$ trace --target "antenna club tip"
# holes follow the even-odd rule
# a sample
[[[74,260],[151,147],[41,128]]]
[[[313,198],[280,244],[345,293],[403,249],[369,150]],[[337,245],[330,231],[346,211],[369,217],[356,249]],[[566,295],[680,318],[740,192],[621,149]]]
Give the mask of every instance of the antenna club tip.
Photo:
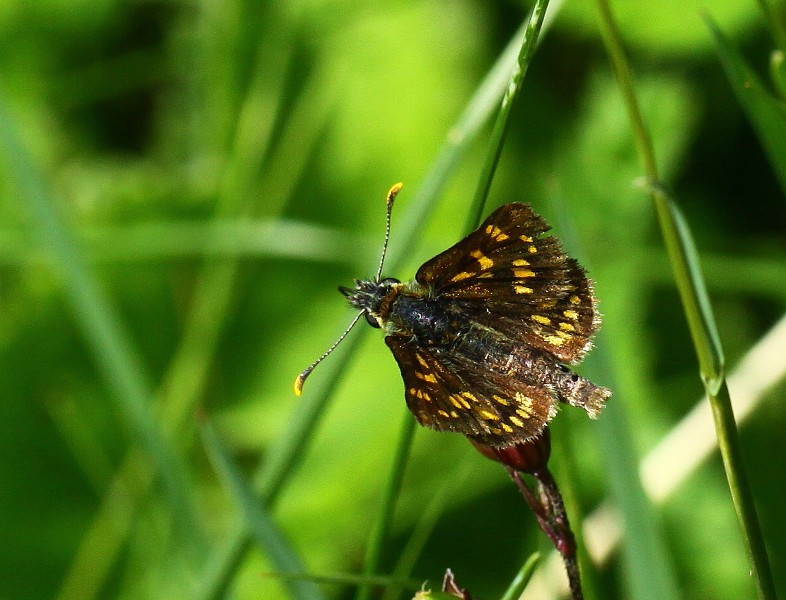
[[[302,395],[302,390],[305,379],[304,373],[300,373],[295,379],[293,385],[293,390],[295,395],[299,397]]]
[[[403,187],[405,185],[401,182],[398,182],[391,187],[387,194],[386,199],[388,205],[391,205],[396,197]]]

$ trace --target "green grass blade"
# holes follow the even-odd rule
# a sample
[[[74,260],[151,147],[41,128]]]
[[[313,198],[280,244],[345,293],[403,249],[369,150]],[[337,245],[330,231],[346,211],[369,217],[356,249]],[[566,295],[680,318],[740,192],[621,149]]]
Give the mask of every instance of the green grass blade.
[[[308,443],[328,402],[365,335],[366,329],[361,329],[345,340],[334,353],[333,360],[322,366],[321,380],[315,382],[309,381],[309,392],[297,400],[297,405],[289,418],[286,434],[279,437],[269,450],[265,460],[255,474],[253,485],[261,501],[268,506],[274,506],[289,477],[294,471],[308,447]],[[203,570],[198,588],[200,594],[194,598],[213,599],[222,597],[250,545],[250,531],[240,522],[230,532],[221,547],[213,553]]]
[[[782,16],[782,9],[780,12],[775,8],[770,0],[758,0],[760,7],[765,18],[766,24],[775,43],[780,52],[786,52],[786,28]]]
[[[424,509],[403,549],[399,556],[393,571],[393,579],[402,581],[410,576],[417,560],[420,555],[446,506],[449,499],[456,489],[463,489],[469,479],[471,470],[466,464],[464,467],[445,479]],[[400,586],[392,585],[385,589],[382,600],[395,600],[400,597]]]
[[[132,441],[143,449],[145,462],[154,464],[169,498],[174,516],[190,546],[197,551],[204,546],[195,500],[192,496],[188,470],[184,462],[164,435],[152,409],[153,394],[140,360],[133,347],[130,336],[124,330],[120,319],[87,265],[62,218],[57,214],[55,201],[18,135],[4,97],[0,95],[0,144],[7,173],[7,179],[15,185],[18,197],[29,215],[32,234],[50,258],[52,267],[59,277],[83,334],[112,393],[108,395],[116,404],[117,417],[124,421],[132,436]]]
[[[627,572],[631,598],[646,599],[678,598],[679,594],[673,567],[666,551],[666,545],[651,504],[647,501],[636,469],[626,457],[626,453],[603,443],[605,458],[610,476],[609,482],[626,528],[626,542],[622,548]],[[603,0],[598,0],[601,17],[600,22],[606,48],[618,79],[635,135],[634,139],[648,179],[657,182],[657,174],[651,140],[638,106],[638,100],[631,83],[632,78],[608,3]],[[603,439],[612,439],[623,448],[635,448],[629,432],[630,425],[620,403],[610,403],[600,424]]]
[[[725,364],[703,278],[699,268],[695,248],[686,223],[677,207],[661,188],[651,142],[639,108],[633,85],[632,77],[607,0],[598,0],[604,37],[619,83],[624,95],[650,187],[649,191],[656,209],[659,223],[699,362],[701,375],[716,423],[716,430],[729,484],[749,558],[752,576],[760,598],[767,599],[775,598],[774,584],[758,518],[740,452],[738,434],[725,381]]]
[[[489,145],[464,229],[464,233],[468,234],[478,226],[485,211],[485,206],[507,133],[511,110],[522,86],[529,65],[534,54],[547,9],[549,4],[548,0],[536,0],[535,4],[526,23],[524,36],[514,70],[504,94],[500,108],[492,130]]]
[[[182,337],[158,392],[158,402],[164,425],[171,438],[180,435],[202,393],[212,363],[212,359],[230,309],[237,272],[237,260],[220,261],[208,259],[198,275]],[[152,481],[149,475],[139,468],[139,452],[133,447],[124,458],[91,526],[84,538],[62,585],[60,600],[94,597],[108,575],[131,529],[137,504],[143,501]],[[267,77],[283,77],[288,54],[279,52],[277,68],[268,62],[270,70],[263,73],[258,69],[247,96],[241,101],[239,121],[229,139],[230,157],[218,186],[215,213],[218,220],[247,214],[253,205],[250,191],[270,144],[274,118],[262,119],[263,113],[277,114],[280,102],[279,86],[273,86],[265,93],[259,91]],[[125,487],[122,481],[133,481],[139,491],[128,500],[123,499]],[[207,229],[207,235],[214,240],[222,233],[219,228]],[[138,238],[132,241],[144,244],[145,240]]]
[[[203,443],[214,467],[241,510],[245,522],[255,541],[277,570],[285,572],[305,572],[304,564],[289,543],[263,504],[257,500],[253,491],[232,461],[211,424],[207,421],[203,421],[200,427]],[[284,583],[294,598],[298,600],[321,600],[326,598],[313,583],[295,578],[285,578]]]
[[[782,101],[786,101],[786,55],[782,50],[778,50],[771,53],[769,66],[770,70],[770,75],[773,85],[778,96]]]
[[[701,375],[708,393],[715,394],[725,378],[725,359],[705,284],[694,242],[682,213],[674,202],[660,189],[653,189],[651,194],[655,202],[659,220],[681,298],[698,357]]]
[[[75,234],[84,251],[86,261],[92,264],[105,264],[159,262],[182,258],[233,259],[262,259],[303,260],[318,263],[341,264],[360,269],[367,265],[360,260],[378,250],[378,241],[349,231],[284,219],[258,220],[223,219],[210,222],[165,221],[138,225],[77,228]],[[44,265],[47,257],[35,248],[20,231],[4,228],[0,233],[0,264],[28,266]]]
[[[368,586],[387,587],[391,586],[402,587],[414,591],[419,589],[422,583],[414,580],[404,580],[393,577],[379,576],[367,577],[367,576],[350,573],[337,573],[326,575],[317,575],[312,573],[300,572],[279,572],[264,573],[261,575],[283,580],[290,579],[294,579],[306,581],[310,581],[315,583],[345,585],[360,586]]]
[[[500,600],[514,600],[520,597],[532,577],[535,570],[540,562],[541,557],[540,553],[535,552],[530,556],[511,582],[508,588]]]
[[[662,505],[672,500],[677,492],[718,447],[718,438],[704,428],[712,419],[712,406],[703,397],[694,407],[642,460],[639,475],[651,502]],[[786,315],[782,315],[777,324],[749,350],[728,377],[729,387],[736,391],[734,409],[740,424],[752,416],[763,400],[786,376],[786,363],[780,351],[786,340]],[[622,533],[616,502],[607,500],[585,518],[582,537],[594,548],[593,559],[600,564],[605,563],[619,549]],[[550,580],[561,576],[563,567],[559,555],[552,550],[546,562]],[[625,452],[624,447],[617,447],[617,453]]]
[[[609,403],[598,423],[598,436],[604,441],[600,444],[603,454],[603,463],[608,474],[609,488],[615,504],[624,523],[625,537],[621,550],[630,591],[629,598],[644,600],[656,600],[676,599],[680,597],[675,572],[658,518],[642,487],[635,461],[635,443],[630,434],[631,425],[621,401]],[[612,364],[604,360],[602,343],[595,350],[594,358],[598,363]]]
[[[774,97],[761,81],[756,73],[749,67],[726,37],[710,18],[705,18],[712,34],[718,56],[739,102],[755,130],[779,181],[782,190],[786,191],[786,106],[782,100]]]
[[[297,466],[308,447],[308,442],[331,396],[340,382],[346,369],[365,336],[367,329],[361,329],[348,338],[334,351],[333,364],[321,365],[322,381],[311,387],[313,394],[305,394],[297,400],[297,404],[290,417],[286,434],[281,436],[268,452],[267,460],[261,464],[254,478],[254,485],[265,502],[272,505],[276,502],[286,482]]]
[[[769,559],[752,493],[744,465],[742,452],[728,388],[724,380],[715,395],[708,395],[723,463],[751,569],[751,575],[757,590],[758,596],[761,600],[776,600],[777,596]]]
[[[630,433],[631,427],[624,401],[615,395],[616,400],[607,404],[600,419],[593,423],[611,497],[625,522],[625,543],[622,548],[623,569],[628,572],[633,598],[674,599],[679,597],[676,574],[665,539],[665,535],[652,504],[647,498],[639,477],[639,464],[636,444]],[[582,507],[576,505],[573,491],[576,469],[575,458],[586,451],[586,438],[579,439],[573,433],[585,415],[566,413],[561,416],[568,421],[563,428],[553,429],[553,442],[552,461],[556,458],[564,476],[563,493],[566,505],[578,518],[571,518],[578,546],[583,592],[586,598],[596,598],[597,575],[589,570],[593,565],[589,558],[585,559],[584,518]],[[607,342],[607,333],[602,329],[595,338],[596,346],[582,364],[590,379],[604,382],[612,390],[618,389],[610,366],[616,363],[615,348]],[[555,202],[555,216],[563,232],[561,236],[570,255],[574,256],[593,273],[592,265],[584,258],[578,237],[571,226],[571,219],[563,203]],[[555,561],[560,580],[564,577],[561,557]]]
[[[526,30],[525,22],[510,40],[474,94],[450,131],[444,144],[424,179],[416,190],[409,209],[401,218],[401,223],[397,227],[397,234],[403,241],[395,246],[405,250],[399,251],[392,247],[388,253],[387,263],[389,270],[393,272],[400,267],[406,257],[402,253],[416,247],[422,236],[422,232],[439,197],[461,159],[469,148],[472,141],[493,113],[509,82],[517,61]]]
[[[400,493],[415,431],[416,423],[410,412],[406,411],[399,436],[396,450],[378,513],[366,552],[362,574],[369,577],[375,575],[379,570],[383,547],[386,544],[395,510],[396,503]],[[356,600],[370,600],[372,589],[366,586],[359,588]]]

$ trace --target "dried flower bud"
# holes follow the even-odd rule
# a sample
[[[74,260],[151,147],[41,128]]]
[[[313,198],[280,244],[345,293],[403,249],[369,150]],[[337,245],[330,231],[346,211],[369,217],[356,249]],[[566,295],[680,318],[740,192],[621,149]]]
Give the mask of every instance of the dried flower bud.
[[[462,600],[474,600],[465,589],[459,587],[455,580],[452,570],[448,568],[445,572],[443,579],[442,588],[442,592],[434,592],[424,589],[416,593],[412,600],[447,600],[455,598]]]
[[[468,592],[464,589],[459,587],[455,580],[455,577],[451,569],[446,569],[446,571],[443,580],[443,592],[449,594],[462,600],[472,600],[472,599]]]

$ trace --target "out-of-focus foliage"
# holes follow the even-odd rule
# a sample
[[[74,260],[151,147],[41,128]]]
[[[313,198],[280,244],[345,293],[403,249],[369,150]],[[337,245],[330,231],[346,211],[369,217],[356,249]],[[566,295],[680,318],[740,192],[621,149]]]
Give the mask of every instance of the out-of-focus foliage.
[[[226,541],[248,510],[208,459],[196,422],[208,418],[225,450],[251,479],[290,432],[304,401],[290,391],[294,376],[324,350],[352,315],[334,287],[373,274],[383,233],[384,193],[395,180],[406,182],[394,214],[391,248],[396,248],[396,224],[466,103],[526,14],[516,3],[457,1],[137,2],[67,0],[5,1],[0,8],[0,377],[0,597],[125,598],[193,597],[203,591]],[[701,394],[695,357],[647,197],[634,185],[641,172],[622,102],[597,33],[593,2],[568,2],[545,34],[523,86],[490,202],[530,201],[589,267],[605,318],[602,343],[613,402],[624,404],[634,442],[643,457],[694,406]],[[698,2],[619,2],[615,4],[666,185],[672,189],[696,237],[728,362],[732,368],[781,316],[786,300],[786,202],[773,171],[718,59]],[[305,567],[316,575],[356,572],[360,568],[404,412],[401,376],[379,335],[367,335],[275,502],[264,514]],[[527,556],[547,545],[505,474],[458,436],[418,430],[384,561],[388,575],[435,497],[439,516],[411,575],[436,589],[447,566],[476,598],[499,598]],[[746,559],[719,459],[714,455],[660,508],[661,525],[684,597],[725,600],[752,596]],[[767,394],[742,429],[743,446],[780,591],[785,590],[786,524],[782,507],[785,411],[783,383]],[[608,493],[593,422],[560,414],[553,425],[559,441],[553,465],[557,479],[571,477],[572,509],[590,512]],[[483,134],[461,162],[419,244],[406,249],[408,268],[388,275],[403,278],[458,238],[486,146]],[[756,3],[727,0],[708,7],[719,27],[765,81],[770,39]],[[286,598],[299,588],[263,574],[277,567],[255,544],[228,573],[237,598]],[[177,467],[173,480],[153,476],[136,415],[120,400],[136,388],[146,391],[144,408]],[[39,190],[78,262],[66,266],[31,203],[30,190]],[[627,598],[626,575],[616,554],[592,578],[599,598]],[[172,511],[173,485],[199,519],[191,529]],[[101,348],[116,347],[131,379],[119,377]],[[96,303],[81,304],[75,272],[94,285]],[[330,584],[319,587],[327,598],[351,598],[352,587]],[[312,394],[331,367],[316,370],[303,392]]]

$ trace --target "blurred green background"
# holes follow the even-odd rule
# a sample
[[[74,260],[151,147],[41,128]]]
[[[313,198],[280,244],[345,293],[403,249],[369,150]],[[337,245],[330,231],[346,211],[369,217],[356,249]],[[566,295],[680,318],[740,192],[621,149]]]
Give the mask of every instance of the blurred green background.
[[[290,566],[323,576],[360,570],[406,412],[398,368],[376,332],[362,334],[358,351],[310,428],[308,409],[346,356],[340,352],[314,372],[300,399],[292,394],[292,379],[330,344],[352,315],[335,286],[373,275],[383,234],[384,194],[393,182],[405,181],[394,212],[391,251],[407,266],[385,275],[408,279],[417,266],[459,238],[487,145],[487,126],[461,157],[414,244],[403,248],[397,232],[466,104],[527,14],[517,2],[405,0],[378,4],[354,1],[234,2],[230,1],[4,0],[0,16],[0,598],[184,598],[199,597],[288,598],[321,590],[325,598],[352,598],[354,588],[332,584],[311,588],[270,577],[281,565],[255,543],[232,546],[244,511],[213,456],[218,446],[263,493],[274,524],[260,517],[300,558]],[[567,494],[575,528],[610,492],[606,457],[620,452],[635,465],[699,402],[702,392],[695,356],[649,200],[635,184],[641,172],[625,111],[599,36],[594,3],[566,2],[544,34],[515,112],[489,202],[530,201],[589,268],[606,319],[585,373],[614,390],[607,417],[595,424],[568,408],[555,419],[553,471]],[[666,185],[673,190],[697,241],[729,366],[734,368],[782,315],[786,301],[786,203],[777,177],[722,68],[699,2],[617,2],[615,6]],[[501,468],[482,457],[461,437],[418,429],[380,570],[390,574],[419,531],[425,542],[410,577],[436,589],[447,566],[478,599],[498,598],[528,555],[549,545]],[[670,579],[686,598],[738,599],[753,596],[745,553],[717,451],[653,511]],[[785,444],[785,385],[775,377],[741,428],[744,451],[779,590],[786,595]],[[710,4],[710,15],[765,81],[772,42],[755,1],[723,0]],[[618,549],[602,565],[585,569],[594,598],[630,598],[638,586]],[[765,375],[783,367],[777,349],[759,366]],[[603,420],[622,423],[632,445],[623,444]],[[760,386],[760,375],[742,385]]]

